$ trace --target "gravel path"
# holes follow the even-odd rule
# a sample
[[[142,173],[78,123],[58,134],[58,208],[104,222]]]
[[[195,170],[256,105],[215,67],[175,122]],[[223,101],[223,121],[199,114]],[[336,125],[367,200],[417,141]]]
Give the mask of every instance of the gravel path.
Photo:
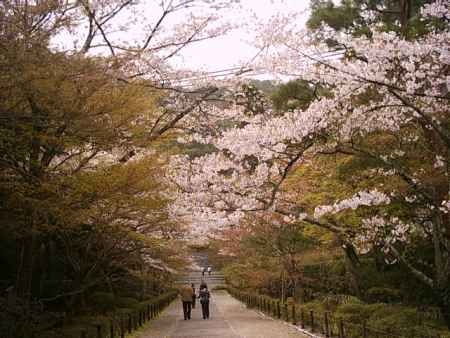
[[[149,322],[148,326],[141,334],[136,337],[141,338],[233,338],[274,338],[307,337],[296,330],[293,326],[281,321],[271,319],[253,310],[248,309],[241,303],[224,291],[212,292],[210,308],[210,314],[211,318],[208,320],[201,319],[201,309],[198,303],[192,314],[192,319],[187,321],[183,320],[181,301],[175,301],[165,310],[157,320]]]

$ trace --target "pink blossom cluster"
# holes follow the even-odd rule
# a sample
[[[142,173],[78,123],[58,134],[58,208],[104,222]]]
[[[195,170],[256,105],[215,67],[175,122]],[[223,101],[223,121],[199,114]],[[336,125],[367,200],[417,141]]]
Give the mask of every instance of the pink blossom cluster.
[[[362,223],[361,230],[354,239],[354,243],[358,249],[360,253],[364,254],[370,251],[374,245],[381,246],[386,253],[388,253],[391,246],[397,242],[407,243],[412,233],[417,234],[421,230],[416,226],[404,222],[397,217],[392,217],[388,219],[378,216],[363,219]]]
[[[383,32],[372,26],[372,36],[354,37],[339,33],[333,37],[352,54],[327,57],[328,46],[318,44],[287,18],[276,17],[269,26],[263,26],[257,42],[268,51],[258,64],[259,68],[285,75],[296,76],[328,89],[328,94],[312,101],[308,108],[280,113],[269,110],[257,115],[247,115],[240,105],[234,103],[222,109],[213,106],[206,110],[211,126],[201,121],[197,124],[202,133],[198,132],[187,140],[210,144],[216,151],[197,158],[178,157],[172,163],[172,179],[178,186],[180,193],[177,199],[179,210],[204,216],[219,226],[238,224],[246,212],[272,212],[286,207],[298,210],[300,206],[285,203],[289,192],[284,182],[304,161],[327,148],[332,149],[338,145],[352,142],[355,137],[366,137],[376,132],[390,133],[402,138],[402,144],[415,144],[424,132],[431,133],[445,142],[450,142],[445,126],[449,111],[448,92],[450,88],[448,70],[450,63],[450,34],[448,29],[430,32],[416,40],[408,40],[393,32]],[[324,206],[317,206],[310,218],[317,220],[326,215],[332,215],[348,209],[354,210],[361,206],[374,206],[391,203],[390,194],[374,190],[362,191],[349,198]],[[409,172],[409,167],[403,167],[408,155],[404,149],[386,149],[387,153],[377,155],[384,166],[372,173],[383,177],[400,176],[414,189],[420,189],[420,176]],[[389,220],[392,230],[384,236],[387,241],[404,241],[411,226],[397,220]],[[381,232],[385,223],[380,218],[364,222],[363,229],[373,228],[373,236]],[[300,212],[286,212],[285,221],[291,222],[310,219],[302,209]],[[423,8],[422,15],[447,15],[440,4]],[[436,153],[435,169],[442,169],[448,161],[447,154]],[[214,123],[225,120],[242,122],[225,128],[215,128]],[[408,135],[399,132],[414,127],[416,132]]]
[[[375,189],[371,191],[361,191],[356,194],[350,198],[342,200],[337,202],[332,205],[319,206],[315,208],[313,217],[317,219],[327,214],[335,214],[344,210],[349,209],[354,210],[361,206],[373,206],[383,204],[388,204],[392,201],[386,194]]]
[[[422,16],[427,17],[442,18],[440,19],[446,18],[448,21],[450,18],[450,2],[447,0],[439,0],[432,3],[424,5],[421,11]]]

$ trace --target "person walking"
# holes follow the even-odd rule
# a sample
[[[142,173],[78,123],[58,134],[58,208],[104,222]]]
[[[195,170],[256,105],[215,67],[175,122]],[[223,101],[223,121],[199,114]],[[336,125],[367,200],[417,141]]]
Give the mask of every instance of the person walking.
[[[211,275],[212,269],[212,267],[210,266],[208,266],[207,271],[208,271],[208,275]]]
[[[193,282],[191,285],[193,294],[192,295],[192,309],[195,309],[196,301],[196,297],[195,286]]]
[[[193,290],[191,286],[187,284],[180,288],[180,294],[182,302],[184,318],[184,320],[190,320],[191,318],[191,309],[193,297]]]
[[[210,293],[208,290],[206,283],[203,282],[200,286],[199,297],[200,302],[202,307],[202,313],[203,319],[209,319],[209,309]]]

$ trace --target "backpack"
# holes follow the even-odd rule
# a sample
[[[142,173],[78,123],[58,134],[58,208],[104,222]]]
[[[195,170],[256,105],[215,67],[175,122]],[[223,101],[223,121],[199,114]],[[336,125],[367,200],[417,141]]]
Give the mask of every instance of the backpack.
[[[209,299],[210,295],[208,290],[206,289],[202,289],[199,293],[199,298],[201,303],[205,303],[205,302],[209,301]]]

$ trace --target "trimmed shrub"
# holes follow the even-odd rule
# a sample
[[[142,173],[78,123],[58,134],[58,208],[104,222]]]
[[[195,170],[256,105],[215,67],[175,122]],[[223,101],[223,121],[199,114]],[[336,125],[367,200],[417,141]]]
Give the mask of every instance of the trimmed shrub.
[[[117,308],[126,308],[133,309],[139,306],[139,301],[134,298],[128,297],[117,297],[114,302],[114,306]]]
[[[400,302],[402,299],[402,295],[400,291],[396,289],[379,287],[374,287],[367,290],[367,294],[368,298],[371,302],[378,302],[389,303]]]
[[[341,319],[345,322],[356,324],[362,324],[367,321],[372,313],[373,309],[371,307],[364,304],[343,304],[337,308],[337,310],[334,314],[336,319]]]
[[[332,312],[336,311],[337,307],[341,305],[348,304],[364,304],[361,300],[354,296],[348,295],[340,295],[342,294],[334,295],[333,296],[332,294],[321,297],[320,300],[323,304],[326,310]]]
[[[326,309],[323,303],[319,301],[313,301],[301,305],[300,308],[302,310],[306,313],[308,313],[311,311],[312,311],[318,314],[326,311]]]
[[[96,292],[91,295],[89,299],[91,304],[94,308],[102,313],[105,313],[114,309],[115,305],[115,297],[113,293],[101,292]]]

